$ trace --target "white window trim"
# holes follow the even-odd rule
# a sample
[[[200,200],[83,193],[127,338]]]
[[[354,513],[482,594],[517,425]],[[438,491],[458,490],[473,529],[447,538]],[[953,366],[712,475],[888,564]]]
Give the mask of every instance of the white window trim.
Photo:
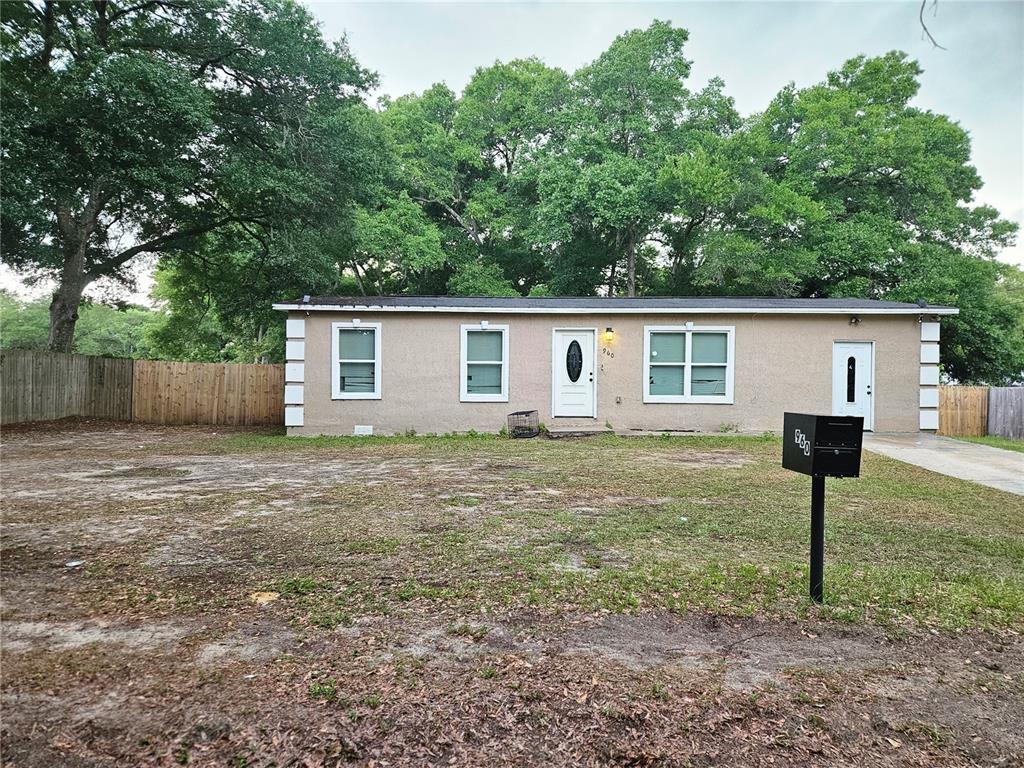
[[[509,402],[509,325],[475,324],[461,325],[460,364],[460,402]],[[468,334],[474,331],[498,331],[502,333],[501,389],[501,394],[482,394],[472,393],[467,392],[468,358]],[[499,361],[472,361],[476,363],[498,364]]]
[[[643,403],[675,403],[734,404],[734,384],[735,352],[734,348],[735,326],[657,326],[644,326],[643,375]],[[727,334],[727,349],[725,395],[701,395],[695,396],[690,394],[691,380],[690,370],[693,365],[700,367],[705,364],[692,364],[692,332],[714,332]],[[677,364],[684,366],[684,395],[650,395],[650,352],[651,334],[655,332],[685,333],[685,362]]]
[[[381,399],[381,323],[363,322],[335,322],[331,324],[332,334],[332,354],[331,361],[332,383],[332,400],[352,400]],[[374,390],[370,392],[342,392],[340,382],[340,362],[369,362],[365,360],[340,360],[339,329],[374,329]]]

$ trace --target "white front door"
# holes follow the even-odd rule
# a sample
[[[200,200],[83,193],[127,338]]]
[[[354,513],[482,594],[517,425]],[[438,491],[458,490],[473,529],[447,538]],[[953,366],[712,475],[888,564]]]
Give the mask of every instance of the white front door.
[[[553,331],[552,373],[553,389],[553,417],[596,417],[595,351],[596,341],[596,329],[567,329]]]
[[[873,344],[869,342],[835,342],[833,356],[832,415],[863,416],[865,430],[873,430]]]

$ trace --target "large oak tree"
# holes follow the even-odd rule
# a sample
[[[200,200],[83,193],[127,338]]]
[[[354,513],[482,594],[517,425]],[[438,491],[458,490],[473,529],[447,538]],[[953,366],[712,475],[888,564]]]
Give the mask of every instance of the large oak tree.
[[[17,267],[57,278],[57,287],[50,306],[50,349],[70,351],[83,290],[98,278],[127,279],[127,267],[136,256],[188,250],[216,259],[201,239],[211,232],[228,232],[266,252],[275,229],[300,222],[323,187],[323,171],[343,177],[330,183],[334,205],[344,209],[347,172],[336,160],[322,167],[305,162],[307,153],[339,126],[338,110],[354,104],[374,79],[354,61],[343,44],[327,46],[307,11],[290,0],[174,0],[55,2],[0,3],[3,40],[3,243],[5,260]]]

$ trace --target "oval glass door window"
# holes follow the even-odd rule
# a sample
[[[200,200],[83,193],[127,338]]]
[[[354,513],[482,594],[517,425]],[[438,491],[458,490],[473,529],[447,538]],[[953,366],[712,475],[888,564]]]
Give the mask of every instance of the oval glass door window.
[[[856,357],[850,356],[847,362],[847,403],[854,403],[856,400],[856,388],[855,384],[856,376]]]
[[[566,355],[566,365],[567,373],[571,382],[576,383],[581,376],[583,359],[582,350],[578,341],[572,340],[568,347]]]

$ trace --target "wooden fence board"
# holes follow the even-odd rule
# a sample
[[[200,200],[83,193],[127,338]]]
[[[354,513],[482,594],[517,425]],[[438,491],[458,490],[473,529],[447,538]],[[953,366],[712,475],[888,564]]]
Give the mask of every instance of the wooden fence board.
[[[988,434],[1001,436],[1012,439],[1024,440],[1024,387],[994,387],[989,390],[988,419]]]
[[[988,405],[988,387],[978,386],[939,386],[939,427],[938,434],[952,436],[983,436],[987,434]]]

